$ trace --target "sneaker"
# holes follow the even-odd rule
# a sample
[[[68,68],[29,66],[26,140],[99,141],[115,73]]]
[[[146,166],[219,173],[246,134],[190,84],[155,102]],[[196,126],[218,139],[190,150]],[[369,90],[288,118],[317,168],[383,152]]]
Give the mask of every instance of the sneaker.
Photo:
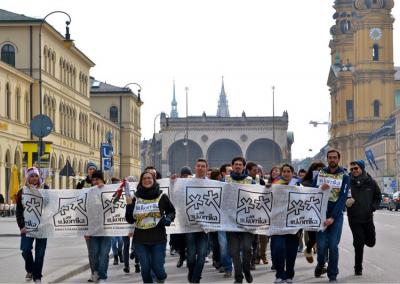
[[[27,273],[25,277],[25,280],[28,281],[32,281],[32,273]]]
[[[182,267],[185,260],[184,258],[179,258],[176,266],[178,268]]]
[[[245,278],[247,283],[252,283],[253,282],[253,278],[250,272],[249,273],[245,273]]]
[[[285,281],[284,280],[280,278],[276,278],[274,282],[275,283],[284,283]]]
[[[139,264],[135,264],[135,273],[140,273],[141,272],[140,265]]]
[[[314,276],[317,278],[319,278],[321,275],[326,273],[327,271],[326,267],[324,266],[317,265],[314,272]]]
[[[307,250],[304,250],[304,256],[305,256],[308,263],[313,263],[314,259],[313,255],[312,253],[308,253]]]
[[[291,278],[287,279],[286,278],[286,283],[293,283],[293,279]]]
[[[129,272],[130,274],[130,267],[129,266],[125,266],[123,269],[124,272],[128,274]]]
[[[225,271],[224,275],[222,276],[225,278],[230,278],[232,276],[232,272],[230,271]]]

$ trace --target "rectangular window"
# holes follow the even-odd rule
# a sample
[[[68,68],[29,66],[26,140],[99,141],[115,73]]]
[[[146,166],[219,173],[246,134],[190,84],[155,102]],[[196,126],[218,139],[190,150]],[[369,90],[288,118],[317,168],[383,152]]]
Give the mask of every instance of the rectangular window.
[[[346,108],[347,120],[349,121],[353,121],[354,117],[353,108],[353,101],[351,100],[346,100]]]
[[[399,108],[400,106],[400,90],[396,90],[395,93],[395,108]]]

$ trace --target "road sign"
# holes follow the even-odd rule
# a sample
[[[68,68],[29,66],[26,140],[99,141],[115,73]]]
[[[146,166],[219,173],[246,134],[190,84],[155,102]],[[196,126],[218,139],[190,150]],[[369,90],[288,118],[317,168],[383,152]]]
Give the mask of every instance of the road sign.
[[[103,171],[108,171],[112,169],[112,164],[113,148],[111,144],[107,143],[102,143],[101,146],[101,167]]]
[[[44,115],[36,115],[32,120],[30,124],[30,129],[33,134],[37,137],[42,138],[48,136],[51,132],[53,128],[53,124],[51,120],[48,116]]]

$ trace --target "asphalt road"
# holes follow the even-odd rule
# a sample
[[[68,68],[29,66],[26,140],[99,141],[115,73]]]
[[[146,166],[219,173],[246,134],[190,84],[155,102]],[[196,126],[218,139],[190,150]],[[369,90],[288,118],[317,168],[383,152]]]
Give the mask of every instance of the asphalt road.
[[[347,222],[347,216],[345,220],[340,248],[339,272],[338,282],[349,283],[400,283],[400,277],[399,273],[400,263],[400,212],[389,212],[385,210],[379,211],[375,214],[375,221],[377,233],[377,245],[373,248],[365,248],[364,259],[364,276],[354,276],[354,256],[352,242],[352,235]],[[304,258],[303,254],[299,253],[296,261],[294,281],[300,283],[325,283],[329,281],[326,276],[317,279],[313,277],[315,264],[308,264]],[[109,270],[109,277],[108,282],[113,283],[142,283],[140,275],[134,273],[124,274],[122,270],[123,266],[119,265],[115,266],[110,261]],[[186,283],[187,270],[184,265],[182,268],[176,268],[176,262],[178,258],[174,256],[167,256],[166,263],[166,269],[168,276],[167,282],[174,283]],[[203,275],[202,282],[207,283],[233,283],[233,278],[226,279],[212,267],[211,262],[205,264]],[[266,265],[258,265],[256,270],[253,273],[254,283],[272,283],[275,278],[275,272],[271,271],[271,264]],[[86,283],[90,272],[86,271],[67,280],[68,283]],[[135,270],[131,264],[131,271]]]

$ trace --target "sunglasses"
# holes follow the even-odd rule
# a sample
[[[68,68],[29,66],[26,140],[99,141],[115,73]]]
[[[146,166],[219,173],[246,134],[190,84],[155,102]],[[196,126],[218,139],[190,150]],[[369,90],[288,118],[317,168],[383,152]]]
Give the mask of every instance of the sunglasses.
[[[352,167],[354,168],[350,168],[350,171],[359,170],[361,168],[357,167]]]

